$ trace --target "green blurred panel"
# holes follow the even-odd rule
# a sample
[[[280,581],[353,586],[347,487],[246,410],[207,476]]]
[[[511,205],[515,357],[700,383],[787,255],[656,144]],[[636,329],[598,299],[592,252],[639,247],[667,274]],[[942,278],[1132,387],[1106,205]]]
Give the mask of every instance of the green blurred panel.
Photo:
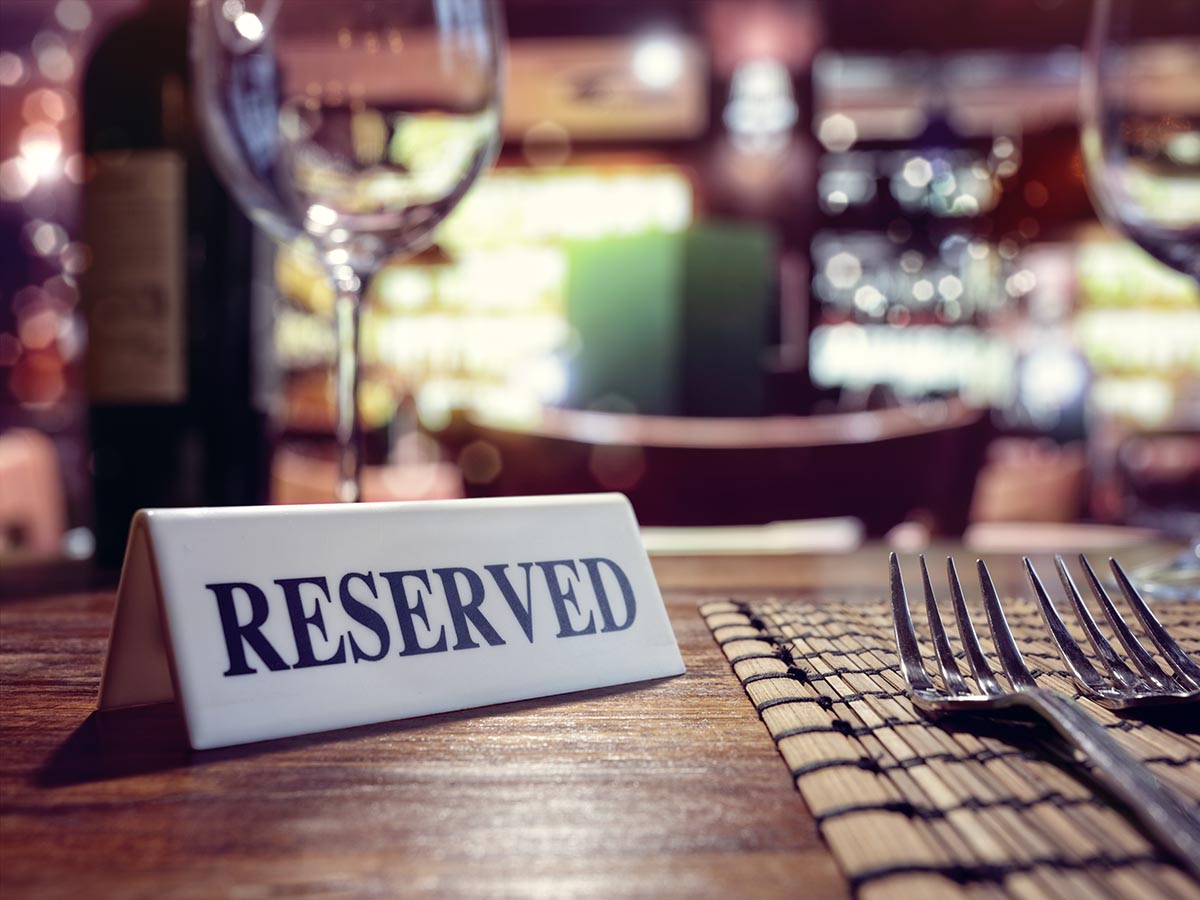
[[[775,281],[775,245],[770,231],[761,228],[726,224],[709,224],[696,227],[686,235],[683,282],[686,307],[683,323],[682,393],[680,413],[695,416],[751,416],[765,414],[767,381],[765,365]]]
[[[680,411],[682,345],[682,308],[685,236],[674,234],[646,234],[634,236],[575,242],[568,245],[567,318],[580,339],[579,353],[572,362],[569,404],[584,409],[599,404],[610,409],[613,396],[630,404],[634,411],[647,414],[671,414]]]

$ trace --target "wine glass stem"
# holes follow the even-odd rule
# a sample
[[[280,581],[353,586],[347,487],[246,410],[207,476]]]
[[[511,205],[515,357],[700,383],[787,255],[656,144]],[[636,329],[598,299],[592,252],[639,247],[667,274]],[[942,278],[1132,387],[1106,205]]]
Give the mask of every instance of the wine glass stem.
[[[336,336],[337,340],[335,384],[336,398],[336,412],[335,433],[337,442],[336,497],[337,502],[356,502],[361,500],[361,478],[362,458],[361,425],[357,400],[360,374],[361,282],[356,276],[348,278],[334,275],[337,292],[335,304]]]

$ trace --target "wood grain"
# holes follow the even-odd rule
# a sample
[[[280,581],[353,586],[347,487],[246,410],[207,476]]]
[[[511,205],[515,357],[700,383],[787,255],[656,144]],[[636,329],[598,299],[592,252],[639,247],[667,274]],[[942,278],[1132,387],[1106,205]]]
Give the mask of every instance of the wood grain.
[[[111,591],[17,599],[0,605],[0,894],[3,898],[84,897],[150,898],[407,896],[468,897],[767,897],[846,898],[849,892],[767,733],[697,612],[705,600],[779,593],[817,596],[882,593],[886,586],[886,552],[877,546],[853,554],[759,557],[657,558],[653,562],[689,672],[681,678],[216,751],[190,752],[172,707],[158,707],[97,717],[93,712],[113,603]],[[1022,585],[1018,558],[988,555],[1000,588]],[[1163,555],[1165,547],[1145,546],[1123,560]],[[948,545],[930,551],[935,557],[947,551],[968,559],[962,548]]]
[[[767,734],[697,613],[698,603],[740,586],[751,589],[768,569],[779,579],[828,577],[828,562],[812,557],[807,565],[756,560],[659,561],[656,566],[689,673],[681,678],[216,751],[189,752],[172,707],[162,707],[95,716],[93,710],[113,602],[111,591],[18,600],[0,606],[0,892],[5,898],[84,897],[458,896],[519,897],[726,896],[843,898],[848,892]],[[869,586],[881,557],[877,550],[862,558],[836,558],[834,569]]]

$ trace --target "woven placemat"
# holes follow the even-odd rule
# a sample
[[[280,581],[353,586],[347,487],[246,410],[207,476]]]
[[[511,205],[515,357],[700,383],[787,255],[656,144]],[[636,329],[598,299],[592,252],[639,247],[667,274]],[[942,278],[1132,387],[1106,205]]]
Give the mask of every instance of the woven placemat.
[[[885,602],[859,600],[732,600],[705,604],[700,611],[775,742],[832,853],[860,898],[906,897],[1200,897],[1200,885],[1162,855],[1112,804],[1069,768],[1054,764],[1042,729],[1011,726],[981,728],[964,720],[936,725],[921,717],[906,697],[894,646],[890,609]],[[1176,715],[1165,726],[1120,718],[1083,699],[1084,705],[1163,780],[1200,808],[1200,735],[1200,713]],[[1004,609],[1038,683],[1078,697],[1032,603],[1012,600]],[[1162,620],[1188,652],[1200,650],[1200,605],[1157,605]],[[924,650],[931,650],[923,614],[913,607]],[[982,628],[984,650],[993,651]],[[955,633],[950,640],[962,660]],[[931,655],[926,667],[937,672]]]

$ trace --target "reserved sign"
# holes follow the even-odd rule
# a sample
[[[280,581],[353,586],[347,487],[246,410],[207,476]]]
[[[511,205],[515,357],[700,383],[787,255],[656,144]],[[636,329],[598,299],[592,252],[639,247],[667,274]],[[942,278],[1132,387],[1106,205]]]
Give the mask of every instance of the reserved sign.
[[[179,698],[192,747],[203,749],[682,674],[684,667],[628,501],[619,494],[406,503],[140,511],[131,530],[99,705],[104,709]]]

